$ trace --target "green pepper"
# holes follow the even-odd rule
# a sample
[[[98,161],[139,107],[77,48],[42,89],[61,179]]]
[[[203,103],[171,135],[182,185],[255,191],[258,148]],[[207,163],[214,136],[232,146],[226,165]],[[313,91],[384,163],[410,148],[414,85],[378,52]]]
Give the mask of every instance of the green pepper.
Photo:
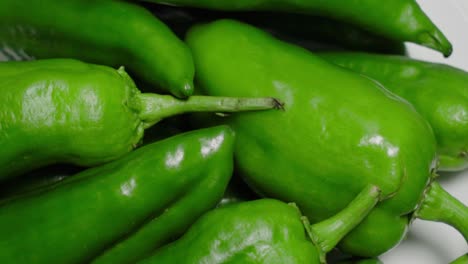
[[[73,166],[69,164],[56,164],[44,167],[25,174],[20,177],[10,178],[0,183],[0,200],[15,195],[19,195],[22,193],[45,187],[61,181],[79,172],[82,168],[77,166]],[[182,130],[175,126],[175,123],[179,120],[174,118],[169,118],[163,120],[145,131],[144,140],[143,145],[149,144],[187,131],[189,129]]]
[[[398,42],[413,42],[442,52],[445,56],[449,56],[452,52],[452,46],[443,34],[432,22],[422,10],[415,0],[397,0],[387,1],[365,0],[352,1],[332,0],[325,1],[321,0],[247,0],[225,1],[201,0],[146,0],[144,1],[181,6],[186,6],[229,11],[248,11],[252,10],[289,12],[312,15],[319,15],[328,17],[358,26],[365,30]]]
[[[173,29],[176,34],[183,37],[188,29],[194,24],[202,22],[208,22],[223,18],[236,19],[253,25],[261,28],[271,33],[279,38],[308,48],[312,50],[340,50],[347,49],[363,51],[373,51],[382,53],[399,54],[406,54],[406,49],[404,43],[400,41],[395,41],[369,32],[353,25],[327,18],[300,14],[265,12],[226,12],[192,8],[188,8],[160,5],[147,5],[156,16]]]
[[[94,63],[117,67],[123,65],[130,69],[133,74],[154,85],[179,97],[187,97],[193,93],[193,82],[194,70],[192,57],[186,45],[172,33],[170,29],[142,7],[124,1],[52,0],[31,0],[27,1],[3,0],[0,3],[0,41],[3,45],[3,53],[7,58],[21,60],[36,58],[75,58]]]
[[[232,173],[234,133],[226,125],[183,134],[142,147],[120,159],[99,167],[92,168],[68,178],[57,184],[3,201],[0,207],[0,263],[87,263],[107,249],[113,247],[115,243],[151,226],[146,241],[140,241],[137,250],[123,257],[138,259],[180,235],[203,213],[216,205],[222,195]],[[112,263],[122,263],[120,260]]]
[[[141,93],[123,68],[116,70],[109,67],[89,64],[69,59],[52,59],[26,62],[12,62],[0,63],[0,89],[2,93],[0,100],[0,144],[2,148],[0,155],[0,180],[10,178],[36,168],[55,163],[69,163],[81,166],[92,166],[117,159],[137,146],[143,137],[144,130],[166,117],[191,111],[234,111],[275,108],[280,106],[277,101],[271,98],[213,98],[205,96],[193,96],[186,100],[181,100],[168,95]]]
[[[322,58],[341,66],[363,74],[377,81],[394,93],[409,101],[424,118],[429,121],[434,131],[437,140],[440,163],[439,171],[456,171],[468,168],[468,73],[447,65],[426,62],[398,56],[389,56],[359,53],[322,53]]]
[[[222,20],[210,24],[194,27],[188,34],[186,40],[193,53],[200,91],[206,94],[230,96],[274,96],[284,101],[284,111],[267,111],[234,116],[224,119],[236,132],[235,158],[238,169],[249,185],[260,194],[282,200],[295,202],[313,223],[326,219],[340,210],[367,184],[376,184],[389,199],[379,204],[360,225],[344,238],[340,245],[343,250],[353,255],[368,257],[377,256],[393,247],[403,238],[410,220],[414,217],[443,221],[459,229],[468,239],[468,208],[443,190],[432,178],[436,163],[436,141],[429,124],[405,101],[379,86],[373,81],[327,62],[301,48],[275,39],[268,34],[251,26],[230,20]]]
[[[337,243],[365,217],[378,201],[379,197],[379,189],[374,186],[368,186],[344,209],[333,217],[311,226],[305,217],[301,216],[299,209],[292,204],[288,204],[272,199],[265,199],[228,205],[209,212],[200,218],[187,232],[182,238],[157,250],[153,256],[139,263],[181,263],[185,264],[206,263],[214,264],[221,263],[253,263],[258,264],[285,263],[296,264],[311,263],[326,263],[325,254],[334,248]]]
[[[17,195],[57,183],[79,172],[79,171],[83,169],[77,166],[73,166],[61,164],[57,164],[48,166],[35,170],[24,175],[22,177],[12,178],[5,181],[1,182],[0,187],[0,200],[13,196]]]
[[[383,53],[400,54],[404,55],[407,51],[403,41],[389,39],[367,31],[354,25],[323,17],[317,17],[300,14],[278,14],[262,12],[254,13],[242,13],[234,17],[270,32],[277,37],[284,40],[307,48],[314,51],[319,50],[352,50],[371,51]]]
[[[468,254],[466,254],[458,258],[449,264],[468,264]]]
[[[334,250],[330,252],[327,256],[327,262],[333,264],[383,264],[383,263],[379,258],[373,257],[375,258],[358,257],[348,254],[345,253],[341,251],[337,248],[334,249]]]

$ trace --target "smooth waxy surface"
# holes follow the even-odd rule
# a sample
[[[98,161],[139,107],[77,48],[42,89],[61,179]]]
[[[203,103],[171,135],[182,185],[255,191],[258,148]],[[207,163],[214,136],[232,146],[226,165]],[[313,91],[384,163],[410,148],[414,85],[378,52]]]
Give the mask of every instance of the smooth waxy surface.
[[[307,218],[303,216],[295,204],[287,204],[277,200],[267,199],[236,203],[227,205],[206,214],[196,222],[182,238],[160,249],[144,262],[149,263],[210,263],[214,264],[229,263],[326,263],[325,255],[368,214],[380,199],[380,191],[376,186],[368,185],[342,210],[331,218],[311,226]]]
[[[322,57],[343,67],[356,71],[372,78],[383,84],[386,88],[409,101],[417,110],[431,124],[437,139],[440,162],[439,169],[449,171],[468,169],[468,73],[450,66],[414,60],[408,58],[396,56],[388,56],[360,53],[322,53]]]
[[[232,156],[234,137],[232,132],[229,128],[221,126],[187,133],[140,148],[121,159],[102,166],[90,169],[68,178],[57,184],[14,198],[2,202],[0,209],[0,232],[2,236],[0,243],[0,262],[5,263],[81,263],[88,262],[119,241],[123,245],[126,238],[150,225],[156,228],[149,240],[141,241],[139,250],[123,257],[138,259],[140,253],[152,250],[178,236],[197,218],[205,211],[213,207],[221,197],[232,173]],[[113,263],[123,263],[129,260],[115,258]]]
[[[435,164],[435,139],[427,122],[408,104],[371,81],[323,61],[304,50],[279,41],[254,28],[234,21],[224,20],[193,28],[186,39],[193,52],[201,91],[211,95],[228,95],[249,96],[272,95],[284,101],[285,111],[277,112],[250,113],[227,120],[237,132],[236,157],[239,168],[248,182],[255,190],[263,195],[296,202],[303,212],[313,223],[329,217],[344,207],[363,186],[369,183],[376,184],[382,189],[384,196],[393,195],[390,199],[380,204],[341,244],[342,248],[357,255],[374,256],[386,251],[398,243],[405,233],[409,216],[420,200]]]
[[[370,51],[393,54],[405,54],[406,49],[403,41],[393,40],[371,32],[354,25],[341,21],[329,18],[293,13],[284,13],[260,11],[252,11],[248,12],[238,11],[224,11],[162,5],[146,5],[156,16],[173,29],[176,34],[180,36],[185,36],[186,31],[192,26],[197,23],[205,23],[219,19],[228,18],[245,22],[261,28],[286,41],[300,45],[314,51],[321,50],[349,50]]]
[[[443,34],[430,20],[421,9],[415,0],[398,0],[386,1],[364,0],[345,1],[335,0],[321,1],[323,0],[242,0],[230,1],[208,0],[146,0],[146,1],[176,5],[215,9],[226,10],[264,10],[301,13],[326,16],[357,25],[376,34],[400,41],[404,42],[408,41],[420,44],[440,51],[446,56],[450,55],[452,51],[452,46]]]
[[[116,70],[109,67],[93,65],[70,59],[52,59],[26,62],[8,62],[0,64],[0,88],[4,95],[0,99],[0,144],[5,148],[0,154],[0,180],[17,176],[24,172],[50,164],[59,163],[70,163],[83,166],[93,166],[116,159],[135,148],[143,137],[144,129],[148,128],[167,117],[188,112],[234,112],[256,110],[280,109],[282,103],[273,98],[235,98],[200,96],[192,96],[185,100],[175,98],[171,96],[147,93],[143,94],[137,89],[133,81],[122,68]]]
[[[158,250],[152,256],[140,263],[253,263],[298,263],[320,263],[318,251],[309,239],[301,219],[301,215],[297,208],[276,200],[264,199],[254,201],[228,205],[210,212],[206,214],[196,222],[182,238]]]
[[[0,64],[0,88],[2,95],[0,99],[0,144],[2,148],[0,155],[0,179],[12,177],[26,171],[56,162],[65,162],[85,166],[90,166],[109,161],[121,156],[132,149],[140,140],[143,135],[143,125],[136,110],[129,107],[129,100],[139,92],[131,80],[122,69],[116,71],[111,68],[87,64],[78,61],[58,59],[54,60],[27,62],[9,62]]]
[[[36,58],[75,58],[95,63],[116,67],[125,66],[135,75],[154,85],[179,97],[185,97],[193,94],[193,79],[194,73],[193,62],[189,51],[185,44],[172,33],[170,29],[142,7],[122,1],[92,1],[70,0],[66,1],[54,0],[32,0],[28,1],[2,0],[0,4],[0,42],[2,42],[4,55],[10,59],[21,60]]]

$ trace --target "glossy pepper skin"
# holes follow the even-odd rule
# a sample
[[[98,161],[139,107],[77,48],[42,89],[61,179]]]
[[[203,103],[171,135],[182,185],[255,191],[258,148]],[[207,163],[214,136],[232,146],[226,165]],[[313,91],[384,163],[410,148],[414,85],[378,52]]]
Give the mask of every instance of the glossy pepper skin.
[[[439,207],[435,210],[425,210],[417,217],[442,220],[457,227],[468,238],[468,209],[445,192],[435,183],[431,183],[431,173],[436,163],[436,142],[429,124],[407,103],[370,80],[327,62],[301,48],[276,40],[266,33],[251,26],[230,20],[221,20],[210,24],[194,27],[188,34],[186,39],[193,52],[200,89],[203,93],[212,95],[261,96],[266,94],[282,99],[285,111],[277,112],[249,113],[224,120],[234,128],[237,137],[235,151],[236,165],[249,185],[262,195],[296,203],[312,223],[325,219],[342,209],[363,186],[370,183],[378,185],[389,199],[379,204],[360,225],[341,241],[341,248],[353,255],[374,257],[394,247],[403,237],[416,206],[423,204],[432,197],[436,202],[454,204],[459,215],[454,215],[451,206]],[[426,192],[430,188],[434,192]]]
[[[77,166],[73,166],[69,164],[56,164],[45,167],[26,173],[20,177],[12,178],[1,182],[0,187],[0,200],[15,195],[19,195],[22,193],[45,187],[61,181],[80,172],[83,168]],[[156,124],[152,127],[145,131],[144,139],[145,139],[142,145],[150,144],[187,131],[188,130],[182,130],[175,126],[175,119],[171,118],[168,118]]]
[[[164,24],[142,7],[124,1],[50,0],[31,0],[27,1],[3,0],[0,3],[0,41],[4,45],[2,54],[11,59],[20,60],[35,58],[74,58],[94,63],[117,67],[123,65],[130,69],[133,74],[158,87],[179,97],[187,97],[193,93],[193,82],[194,70],[192,57],[186,45]]]
[[[252,10],[289,12],[325,16],[359,26],[366,30],[399,42],[413,42],[442,52],[445,56],[449,56],[452,51],[452,47],[450,43],[443,34],[431,21],[421,9],[415,0],[394,0],[390,1],[360,0],[352,1],[330,0],[326,1],[318,0],[244,0],[229,1],[209,0],[145,0],[151,2],[183,6],[187,6],[211,9],[231,11],[248,11]]]
[[[11,196],[19,195],[23,193],[28,192],[54,184],[63,180],[69,177],[78,173],[82,168],[75,166],[59,164],[60,165],[53,165],[49,166],[30,172],[26,174],[21,177],[14,178],[1,182],[0,187],[0,200],[6,199]]]
[[[144,131],[165,117],[191,111],[233,111],[274,108],[278,106],[278,102],[272,98],[258,99],[214,98],[203,96],[193,96],[186,100],[180,100],[168,95],[141,93],[122,67],[117,70],[104,66],[89,64],[69,59],[53,59],[25,62],[10,62],[0,63],[0,90],[2,94],[0,98],[0,144],[2,148],[0,155],[0,180],[17,176],[27,171],[53,163],[69,163],[81,166],[93,166],[117,159],[137,146],[143,137]]]
[[[0,207],[0,231],[2,235],[0,242],[0,262],[8,263],[87,263],[105,250],[134,233],[152,225],[151,239],[139,243],[139,251],[133,252],[128,257],[137,258],[139,253],[149,252],[178,236],[203,213],[214,206],[221,197],[232,173],[234,135],[231,129],[225,126],[220,126],[179,135],[141,148],[116,161],[97,167],[86,170],[55,185],[4,201]]]
[[[310,226],[308,221],[294,204],[288,204],[272,199],[264,199],[227,205],[209,212],[200,218],[187,232],[182,238],[157,250],[154,255],[139,263],[179,263],[183,264],[208,263],[214,264],[223,263],[253,263],[257,264],[278,263],[300,264],[305,263],[326,263],[325,254],[333,248],[339,240],[365,217],[378,201],[379,197],[379,190],[374,186],[368,186],[343,211],[323,222]]]
[[[370,51],[382,53],[397,54],[405,54],[406,50],[403,42],[394,41],[366,31],[358,27],[328,18],[299,14],[264,12],[228,12],[224,11],[179,7],[160,5],[150,5],[146,5],[156,16],[173,29],[176,34],[183,37],[188,29],[196,23],[208,22],[224,18],[234,19],[242,21],[263,29],[271,33],[279,38],[302,46],[312,50],[343,50]]]
[[[415,60],[403,57],[361,53],[322,53],[321,55],[324,59],[367,76],[377,81],[394,93],[409,101],[417,110],[432,126],[438,143],[438,152],[440,160],[439,170],[448,171],[458,171],[468,168],[468,72],[446,65]]]

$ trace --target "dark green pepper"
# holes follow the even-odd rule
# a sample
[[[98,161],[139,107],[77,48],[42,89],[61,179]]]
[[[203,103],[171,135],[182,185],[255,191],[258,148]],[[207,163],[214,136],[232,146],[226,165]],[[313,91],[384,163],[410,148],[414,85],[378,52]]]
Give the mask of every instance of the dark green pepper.
[[[293,43],[314,51],[321,50],[350,50],[371,51],[383,53],[400,54],[404,55],[406,52],[405,44],[401,41],[389,39],[369,32],[354,25],[323,17],[317,17],[300,14],[278,14],[262,12],[257,12],[252,14],[246,13],[239,14],[235,18],[266,30],[275,36],[288,42]]]
[[[338,264],[383,264],[383,262],[378,259],[352,259],[350,260],[346,260],[338,262]]]
[[[137,250],[122,257],[138,259],[180,235],[203,213],[216,205],[222,195],[232,173],[234,136],[232,130],[225,126],[220,126],[179,135],[141,148],[116,161],[84,171],[61,182],[2,202],[0,209],[0,263],[87,263],[117,242],[147,229],[147,239],[139,243]],[[123,263],[121,260],[112,263]],[[148,226],[153,227],[148,232]]]
[[[47,166],[33,171],[26,174],[21,177],[12,178],[5,181],[1,182],[0,187],[0,200],[10,197],[10,196],[19,195],[23,193],[32,191],[36,189],[42,188],[46,186],[54,184],[63,180],[77,173],[83,169],[77,166],[73,166],[61,164],[57,164],[55,165]]]
[[[366,216],[379,200],[379,189],[374,186],[368,186],[344,209],[333,217],[311,226],[295,205],[287,204],[277,200],[265,199],[228,205],[209,212],[200,218],[187,232],[182,238],[157,250],[155,254],[140,263],[176,263],[185,264],[208,263],[212,264],[225,263],[246,263],[259,264],[286,263],[290,264],[317,263],[326,263],[325,254],[334,248],[336,244]]]
[[[377,81],[391,91],[409,101],[424,118],[429,121],[434,131],[437,140],[440,163],[439,169],[445,171],[456,171],[468,168],[468,73],[447,65],[433,63],[415,60],[405,57],[358,53],[324,53],[320,54],[324,59],[365,75]]]
[[[3,46],[3,55],[10,59],[22,60],[34,58],[75,58],[94,63],[117,67],[123,65],[130,69],[133,74],[158,87],[179,97],[187,97],[193,93],[193,78],[194,74],[193,61],[189,51],[185,44],[172,33],[170,29],[142,7],[124,1],[52,0],[31,0],[27,1],[3,0],[0,3],[0,41]]]
[[[243,181],[239,175],[234,174],[231,179],[225,192],[222,199],[219,202],[217,206],[218,207],[224,206],[229,204],[243,202],[257,199],[261,198],[257,194],[250,189],[247,184]]]
[[[397,0],[387,1],[365,0],[352,1],[332,0],[325,1],[321,0],[238,0],[234,1],[204,0],[145,0],[151,2],[181,6],[187,6],[211,9],[233,11],[248,11],[253,10],[291,12],[312,15],[319,15],[328,17],[359,26],[365,30],[398,42],[413,42],[442,52],[445,56],[449,56],[452,51],[452,47],[450,43],[443,34],[431,21],[421,9],[415,0]]]
[[[383,264],[383,262],[378,258],[374,258],[358,257],[347,254],[341,251],[337,248],[334,249],[336,250],[331,251],[327,256],[327,262],[333,264]]]
[[[227,12],[193,8],[189,8],[149,4],[148,7],[156,16],[173,29],[176,34],[183,37],[188,29],[196,23],[207,22],[225,18],[240,20],[261,28],[271,33],[278,38],[300,45],[312,50],[342,50],[347,49],[363,51],[370,51],[394,54],[406,54],[406,49],[404,43],[392,40],[373,34],[355,26],[328,18],[299,14],[264,12]]]
[[[213,98],[205,96],[193,96],[186,100],[180,100],[168,95],[141,93],[123,68],[116,70],[105,66],[93,65],[70,59],[53,59],[40,61],[0,63],[0,89],[2,93],[0,100],[0,144],[2,148],[0,155],[0,180],[15,176],[30,170],[54,163],[70,163],[82,166],[92,166],[117,159],[137,146],[143,137],[144,130],[166,117],[192,111],[233,111],[274,108],[279,106],[278,102],[271,98]]]
[[[209,24],[195,27],[188,33],[187,42],[192,50],[197,71],[196,78],[203,93],[214,95],[237,96],[274,96],[284,101],[284,111],[250,113],[225,119],[236,131],[236,165],[249,185],[262,195],[296,203],[307,217],[314,223],[327,218],[339,211],[367,184],[374,184],[380,187],[385,195],[391,198],[379,204],[360,225],[339,243],[341,248],[352,255],[371,257],[379,255],[393,247],[403,238],[415,210],[420,219],[438,219],[454,226],[468,238],[468,208],[447,193],[435,182],[431,181],[436,163],[436,141],[429,124],[407,103],[369,79],[329,63],[301,48],[276,40],[266,33],[251,26],[230,20],[222,20]]]

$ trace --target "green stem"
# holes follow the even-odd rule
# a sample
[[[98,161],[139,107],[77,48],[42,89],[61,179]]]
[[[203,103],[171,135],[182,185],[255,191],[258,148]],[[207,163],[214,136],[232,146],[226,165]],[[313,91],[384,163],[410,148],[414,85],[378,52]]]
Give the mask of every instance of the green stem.
[[[358,194],[350,204],[341,211],[332,217],[311,226],[309,230],[309,234],[313,242],[318,248],[320,252],[321,258],[325,258],[325,254],[330,251],[353,229],[362,221],[375,206],[380,199],[381,190],[377,187],[372,185],[368,185]]]
[[[462,203],[442,188],[439,183],[434,181],[430,184],[423,200],[421,204],[415,213],[415,217],[425,220],[436,221],[445,223],[457,229],[464,237],[468,241],[468,207]]]
[[[283,109],[283,104],[275,98],[266,97],[258,98],[219,97],[209,96],[192,96],[185,100],[175,98],[171,96],[146,93],[137,95],[139,115],[142,121],[146,123],[148,127],[167,117],[190,112],[229,112],[252,111],[274,109]]]

